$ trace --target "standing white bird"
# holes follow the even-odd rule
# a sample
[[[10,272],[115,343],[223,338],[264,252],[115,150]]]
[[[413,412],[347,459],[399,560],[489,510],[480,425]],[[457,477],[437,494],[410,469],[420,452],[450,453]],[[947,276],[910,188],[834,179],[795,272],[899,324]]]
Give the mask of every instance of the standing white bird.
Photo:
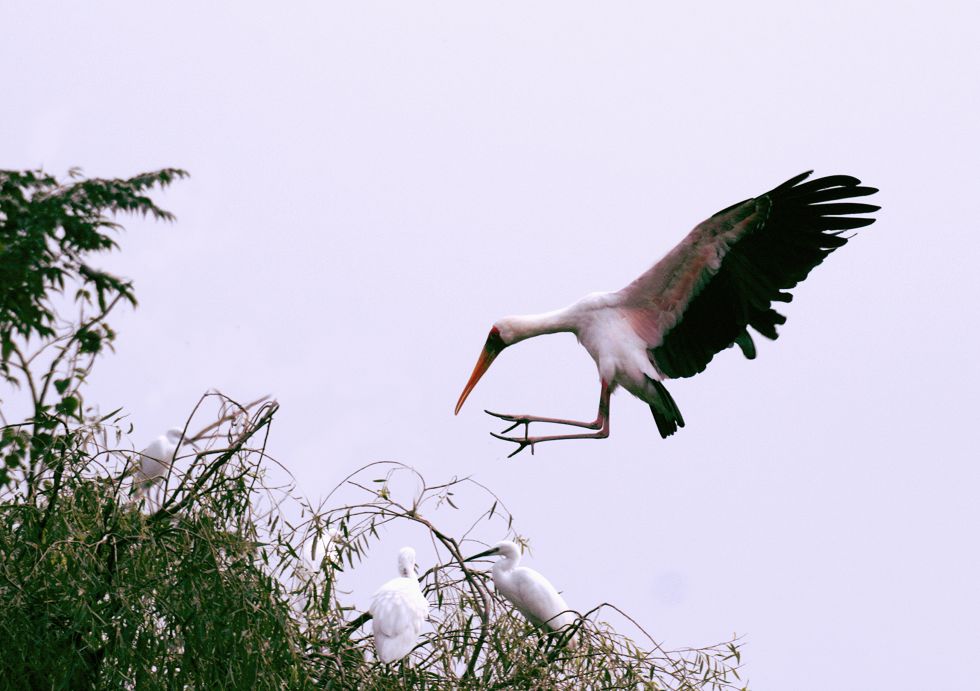
[[[695,227],[686,238],[643,275],[617,292],[591,294],[567,308],[539,315],[505,317],[494,324],[472,374],[456,404],[456,415],[480,378],[504,348],[527,338],[558,332],[572,332],[596,362],[601,384],[597,418],[591,421],[485,412],[513,424],[495,437],[518,444],[511,456],[536,443],[552,440],[606,438],[609,433],[609,395],[620,385],[649,405],[661,436],[665,438],[685,425],[680,411],[661,381],[670,378],[689,377],[703,371],[715,354],[737,343],[749,360],[757,355],[748,327],[773,340],[777,337],[776,327],[786,319],[771,307],[772,302],[790,302],[790,290],[829,254],[848,241],[840,233],[872,224],[875,218],[850,216],[876,211],[881,207],[838,200],[874,194],[878,189],[862,186],[856,177],[836,175],[803,182],[813,171],[796,176],[763,195],[729,206]],[[528,436],[531,421],[582,427],[595,432],[545,436]],[[502,436],[523,423],[524,436]]]
[[[137,496],[143,496],[152,486],[163,482],[174,461],[183,433],[183,429],[175,427],[170,429],[164,434],[157,437],[144,449],[139,454],[139,462],[134,474],[134,483],[137,489]]]
[[[492,577],[496,590],[502,595],[536,627],[557,631],[574,623],[577,617],[569,608],[566,602],[551,583],[540,573],[530,568],[519,566],[521,557],[518,545],[511,541],[501,541],[488,550],[468,558],[466,562],[492,554],[504,557],[496,562],[492,569]]]
[[[417,644],[422,624],[428,618],[429,604],[421,590],[418,580],[414,548],[404,547],[399,551],[398,560],[399,577],[392,579],[380,587],[374,595],[369,611],[373,619],[373,634],[378,658],[386,664],[407,656]]]

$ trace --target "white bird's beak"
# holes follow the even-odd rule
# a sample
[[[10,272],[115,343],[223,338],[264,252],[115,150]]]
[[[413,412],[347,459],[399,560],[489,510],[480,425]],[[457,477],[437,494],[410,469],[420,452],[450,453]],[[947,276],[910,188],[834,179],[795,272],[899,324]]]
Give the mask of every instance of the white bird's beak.
[[[464,559],[464,562],[474,561],[474,560],[488,556],[494,555],[499,553],[499,548],[495,547]]]

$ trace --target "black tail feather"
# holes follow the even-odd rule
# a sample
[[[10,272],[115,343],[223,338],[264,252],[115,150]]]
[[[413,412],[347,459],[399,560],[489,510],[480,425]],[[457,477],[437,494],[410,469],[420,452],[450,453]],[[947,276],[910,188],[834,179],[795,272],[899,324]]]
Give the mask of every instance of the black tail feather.
[[[684,427],[685,423],[675,401],[662,383],[647,376],[648,381],[652,386],[652,390],[648,389],[649,396],[648,401],[659,432],[664,439],[676,432],[679,427]]]

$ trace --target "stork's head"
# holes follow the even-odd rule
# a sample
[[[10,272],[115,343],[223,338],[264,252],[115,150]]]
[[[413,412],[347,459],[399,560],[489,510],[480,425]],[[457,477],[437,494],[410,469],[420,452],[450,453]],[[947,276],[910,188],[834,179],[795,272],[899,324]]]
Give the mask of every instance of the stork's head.
[[[398,570],[401,577],[408,577],[417,578],[416,555],[415,550],[411,547],[404,547],[399,551],[398,558]]]
[[[455,415],[459,412],[469,394],[500,352],[514,341],[508,339],[513,336],[509,332],[508,325],[504,322],[498,322],[491,329],[483,349],[470,378],[458,400],[455,410]]]
[[[184,432],[183,428],[175,427],[168,430],[165,435],[168,440],[169,441],[174,444],[178,444],[181,440],[183,438]]]

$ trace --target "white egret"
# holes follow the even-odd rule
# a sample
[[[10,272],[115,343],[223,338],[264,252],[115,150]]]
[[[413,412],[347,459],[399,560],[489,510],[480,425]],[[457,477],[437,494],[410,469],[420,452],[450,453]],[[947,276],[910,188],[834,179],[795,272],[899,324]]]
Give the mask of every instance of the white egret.
[[[423,595],[418,580],[414,548],[404,547],[399,551],[398,560],[399,577],[392,579],[380,587],[374,595],[369,612],[373,618],[373,634],[378,658],[386,664],[407,656],[417,644],[422,624],[428,618],[429,604]]]
[[[170,429],[164,434],[157,437],[144,449],[139,454],[139,460],[134,472],[134,484],[136,488],[137,497],[143,496],[152,486],[163,482],[173,463],[183,434],[183,429],[175,427]]]
[[[763,194],[728,207],[696,226],[673,250],[640,277],[618,292],[593,293],[566,308],[543,314],[506,317],[494,323],[478,361],[455,407],[457,415],[472,389],[504,348],[526,339],[549,333],[572,332],[595,361],[601,382],[597,419],[588,421],[486,412],[512,424],[495,437],[518,444],[511,456],[538,443],[562,439],[600,439],[609,436],[610,394],[620,386],[649,405],[662,438],[684,426],[684,418],[662,381],[701,373],[716,353],[737,344],[749,360],[757,355],[748,327],[770,339],[777,338],[776,327],[786,319],[771,307],[773,302],[789,302],[792,296],[788,291],[804,279],[829,253],[848,242],[840,233],[872,224],[875,218],[852,216],[877,211],[876,205],[840,201],[877,192],[849,175],[836,175],[804,182],[810,172],[795,177]],[[528,436],[531,422],[553,423],[591,430],[572,434]],[[522,424],[524,435],[502,436]]]
[[[502,595],[535,626],[555,631],[559,630],[574,623],[577,617],[556,589],[542,574],[528,567],[519,566],[521,557],[518,545],[511,541],[504,540],[498,543],[488,550],[468,558],[467,561],[490,555],[499,555],[503,557],[492,566],[492,577],[496,590]]]

